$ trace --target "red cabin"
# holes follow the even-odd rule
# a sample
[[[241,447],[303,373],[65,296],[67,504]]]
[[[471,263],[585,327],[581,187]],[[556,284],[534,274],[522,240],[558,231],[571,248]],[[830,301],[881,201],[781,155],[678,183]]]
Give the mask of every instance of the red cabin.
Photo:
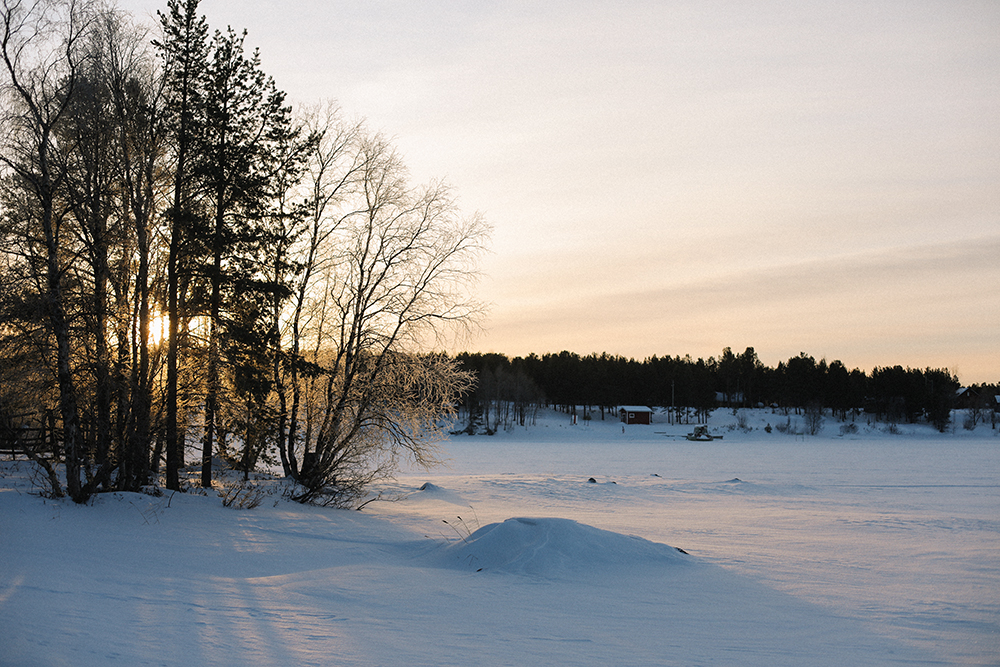
[[[619,410],[620,420],[626,424],[640,424],[647,425],[651,424],[652,409],[646,406],[621,406]]]

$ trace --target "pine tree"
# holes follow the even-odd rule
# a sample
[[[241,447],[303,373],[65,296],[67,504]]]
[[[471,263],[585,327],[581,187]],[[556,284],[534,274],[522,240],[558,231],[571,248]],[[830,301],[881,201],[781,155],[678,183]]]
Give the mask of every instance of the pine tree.
[[[210,223],[197,229],[207,253],[203,270],[209,285],[208,317],[209,331],[201,485],[211,485],[211,459],[217,434],[222,384],[223,353],[228,346],[240,359],[264,359],[274,344],[275,331],[266,328],[262,335],[246,337],[245,332],[259,329],[258,318],[267,318],[267,308],[260,308],[260,300],[288,294],[287,286],[270,278],[266,258],[287,248],[288,239],[268,228],[278,183],[286,179],[288,169],[301,171],[301,159],[288,160],[285,155],[296,138],[291,126],[291,109],[284,104],[284,95],[261,69],[257,51],[248,57],[243,50],[246,33],[238,34],[231,29],[215,34],[205,75],[205,127],[198,147],[197,176],[211,207]],[[240,348],[259,346],[259,350],[232,349],[236,340],[241,340]],[[259,390],[265,398],[271,385]],[[237,369],[247,379],[246,366]],[[260,408],[264,403],[263,397],[254,403]],[[238,311],[239,317],[227,316]]]
[[[159,13],[164,36],[156,45],[160,50],[167,82],[166,95],[170,132],[175,158],[172,208],[168,212],[170,223],[170,239],[167,274],[167,311],[169,326],[167,359],[166,418],[166,485],[168,489],[179,490],[179,469],[182,463],[183,449],[178,432],[178,367],[180,310],[179,306],[180,266],[185,230],[191,226],[194,215],[192,172],[192,148],[203,124],[202,88],[208,51],[207,39],[208,27],[205,19],[197,15],[199,0],[168,0],[168,14]]]

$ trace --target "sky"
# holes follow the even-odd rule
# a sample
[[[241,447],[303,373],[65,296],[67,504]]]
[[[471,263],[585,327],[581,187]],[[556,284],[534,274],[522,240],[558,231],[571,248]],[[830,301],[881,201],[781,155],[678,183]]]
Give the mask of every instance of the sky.
[[[457,349],[521,355],[560,352],[706,357],[751,347],[771,366],[801,352],[867,370],[876,366],[947,367],[965,383],[1000,381],[1000,2],[950,0],[801,2],[677,1],[378,1],[300,0],[291,6],[266,0],[202,0],[210,28],[247,28],[247,43],[260,48],[263,66],[295,103],[335,99],[345,113],[394,138],[416,183],[442,178],[452,185],[464,212],[481,212],[494,229],[491,252],[482,263],[479,297],[491,306],[481,331],[455,344]],[[122,0],[120,6],[141,17],[153,16],[166,0]]]

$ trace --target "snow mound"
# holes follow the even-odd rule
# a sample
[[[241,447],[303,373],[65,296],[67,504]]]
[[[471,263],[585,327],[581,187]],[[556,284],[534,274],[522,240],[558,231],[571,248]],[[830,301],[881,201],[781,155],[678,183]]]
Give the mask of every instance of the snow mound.
[[[637,537],[606,531],[563,518],[513,518],[484,526],[463,540],[452,543],[445,550],[441,565],[475,571],[507,572],[557,578],[561,576],[607,572],[619,574],[693,562],[686,553],[676,548]]]
[[[407,497],[408,500],[413,501],[423,500],[424,501],[438,501],[468,507],[469,504],[462,496],[455,492],[437,485],[430,482],[426,482],[419,487],[416,491],[410,493]]]

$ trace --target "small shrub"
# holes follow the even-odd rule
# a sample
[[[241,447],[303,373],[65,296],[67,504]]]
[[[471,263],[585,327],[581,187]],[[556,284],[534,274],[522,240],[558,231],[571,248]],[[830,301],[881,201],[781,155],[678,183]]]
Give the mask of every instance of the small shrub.
[[[258,507],[263,501],[266,494],[258,488],[250,485],[246,482],[242,481],[236,482],[228,482],[223,485],[223,489],[217,493],[222,500],[223,506],[238,509],[252,509]]]
[[[748,433],[753,429],[749,425],[747,416],[745,412],[739,411],[736,415],[736,426],[741,430]]]
[[[857,424],[853,423],[846,423],[841,425],[839,430],[841,436],[858,433]]]
[[[821,429],[823,424],[823,408],[817,403],[811,403],[806,407],[805,416],[806,429],[809,435],[817,435]]]

